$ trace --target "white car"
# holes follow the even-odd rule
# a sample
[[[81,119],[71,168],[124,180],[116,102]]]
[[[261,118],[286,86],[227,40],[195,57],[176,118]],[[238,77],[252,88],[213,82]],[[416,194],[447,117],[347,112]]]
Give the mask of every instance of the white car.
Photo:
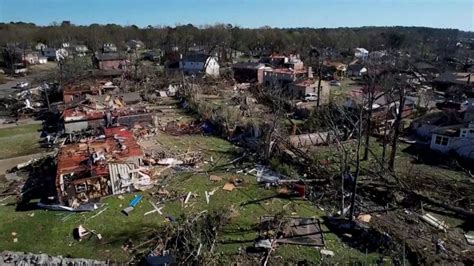
[[[309,93],[305,95],[304,100],[305,101],[309,102],[312,101],[317,101],[318,98],[316,93]]]
[[[331,86],[335,86],[340,87],[341,85],[341,83],[339,81],[335,80],[331,80],[330,83]]]
[[[17,82],[16,88],[20,88],[21,89],[26,88],[30,85],[29,84],[28,82],[19,82],[18,84]]]

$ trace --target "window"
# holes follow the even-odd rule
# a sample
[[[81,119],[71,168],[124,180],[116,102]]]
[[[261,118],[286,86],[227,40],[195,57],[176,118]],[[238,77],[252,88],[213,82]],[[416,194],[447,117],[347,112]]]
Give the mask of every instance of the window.
[[[443,136],[437,135],[435,140],[435,144],[437,145],[446,146],[448,145],[449,138],[445,136]]]
[[[77,184],[75,187],[76,193],[79,193],[87,191],[87,187],[86,184]]]

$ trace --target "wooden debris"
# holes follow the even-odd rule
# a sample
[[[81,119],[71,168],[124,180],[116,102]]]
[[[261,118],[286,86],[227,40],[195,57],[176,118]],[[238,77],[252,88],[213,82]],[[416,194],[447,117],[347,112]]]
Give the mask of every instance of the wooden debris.
[[[367,214],[360,214],[357,218],[358,221],[366,223],[370,223],[371,217],[371,215]]]
[[[222,180],[222,177],[214,175],[210,175],[209,179],[212,181],[213,181],[217,182]]]
[[[224,185],[223,190],[230,191],[234,190],[235,189],[235,185],[232,183],[228,182]]]

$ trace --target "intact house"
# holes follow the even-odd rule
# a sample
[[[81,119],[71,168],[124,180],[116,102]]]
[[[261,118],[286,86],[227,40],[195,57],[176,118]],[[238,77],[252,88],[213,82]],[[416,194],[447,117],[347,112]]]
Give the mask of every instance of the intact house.
[[[354,51],[354,57],[360,59],[367,59],[369,55],[369,51],[364,48],[355,48]]]
[[[193,54],[183,58],[179,63],[179,67],[184,73],[188,74],[192,74],[203,73],[207,75],[214,76],[219,76],[219,71],[220,67],[216,57],[203,54]]]
[[[118,50],[115,44],[111,43],[104,43],[102,47],[102,51],[105,53],[116,53]]]
[[[46,58],[42,56],[40,52],[35,51],[27,49],[23,49],[16,47],[14,51],[16,58],[21,58],[21,63],[25,65],[26,66],[28,65],[43,64],[47,62]]]
[[[352,77],[360,77],[366,74],[367,72],[367,68],[362,64],[356,63],[348,66],[347,71],[347,76]]]
[[[43,43],[40,42],[36,44],[34,48],[36,51],[41,51],[47,47],[44,43]]]
[[[58,61],[66,58],[69,56],[69,52],[66,49],[62,48],[57,49],[47,47],[49,48],[44,48],[42,51],[43,56],[47,58],[48,60],[53,61]]]
[[[88,49],[86,45],[76,45],[72,48],[74,49],[73,52],[76,56],[81,57],[87,56],[86,55],[88,51]]]
[[[237,82],[242,83],[255,83],[262,84],[264,81],[264,71],[273,69],[264,65],[266,64],[256,62],[243,62],[237,63],[232,65],[232,69],[234,74],[234,78]]]
[[[93,59],[93,63],[95,67],[96,68],[100,70],[126,70],[127,68],[128,62],[124,56],[120,54],[116,53],[101,53],[97,52],[96,54],[95,52]]]
[[[142,41],[138,40],[132,40],[134,39],[130,40],[126,43],[127,51],[138,50],[143,49],[145,48],[145,44]]]

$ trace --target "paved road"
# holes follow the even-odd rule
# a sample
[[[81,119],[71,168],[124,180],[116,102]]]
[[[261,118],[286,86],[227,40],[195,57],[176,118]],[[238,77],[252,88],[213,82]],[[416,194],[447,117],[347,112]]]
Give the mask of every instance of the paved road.
[[[4,159],[0,160],[0,175],[2,175],[6,173],[6,171],[12,168],[21,163],[24,163],[32,159],[35,159],[40,158],[47,155],[52,153],[46,153],[42,152],[44,153],[39,153],[33,154],[17,157]]]
[[[31,71],[35,71],[24,77],[17,77],[12,80],[11,80],[4,84],[0,84],[0,98],[4,98],[11,94],[20,92],[22,90],[14,88],[18,82],[25,81],[32,85],[31,83],[37,78],[41,77],[48,73],[48,71],[53,71],[55,64],[50,62],[48,65],[44,65],[32,66],[37,68]],[[33,84],[33,86],[37,86],[39,84]],[[42,68],[43,69],[38,69],[38,68]]]
[[[19,92],[21,90],[13,88],[19,81],[26,81],[30,82],[31,77],[26,77],[23,79],[18,78],[12,81],[10,81],[4,84],[0,84],[0,98],[4,98],[11,94]]]

